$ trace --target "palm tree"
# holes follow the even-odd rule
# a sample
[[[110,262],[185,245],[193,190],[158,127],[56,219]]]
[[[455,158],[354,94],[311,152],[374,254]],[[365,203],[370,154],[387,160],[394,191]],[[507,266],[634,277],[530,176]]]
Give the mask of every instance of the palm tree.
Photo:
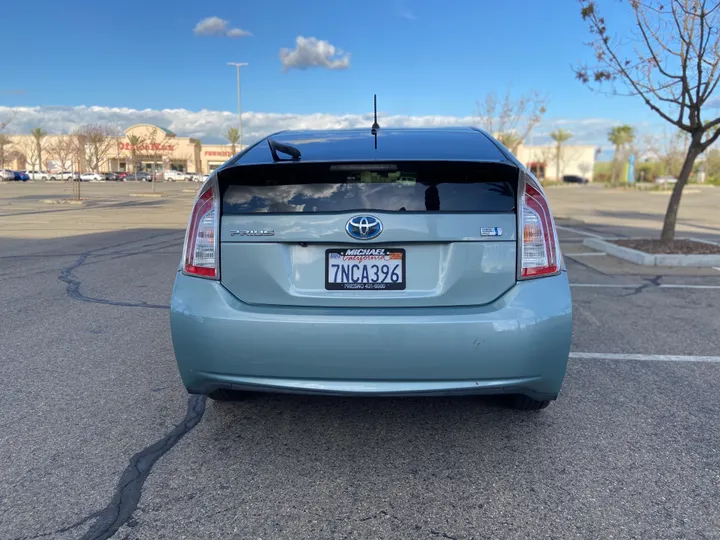
[[[140,144],[142,144],[142,140],[139,136],[135,135],[129,135],[127,138],[131,146],[130,150],[131,154],[131,159],[134,173],[137,173],[137,149]]]
[[[37,169],[43,170],[46,168],[43,166],[42,153],[42,142],[44,138],[48,135],[47,131],[39,127],[37,127],[30,131],[32,137],[34,138],[37,150],[38,161],[39,163]],[[33,169],[35,166],[33,163]]]
[[[202,175],[201,159],[202,145],[201,140],[192,138],[188,141],[193,144],[194,150],[194,155],[195,171],[198,175]]]
[[[240,137],[238,128],[231,127],[227,130],[224,136],[228,140],[231,145],[231,151],[234,156],[236,152],[236,145],[239,141]]]
[[[555,155],[556,167],[556,181],[560,181],[562,154],[562,148],[563,144],[573,137],[573,134],[567,130],[562,129],[558,129],[550,133],[550,136],[556,144],[556,151]]]
[[[615,147],[615,153],[613,161],[612,176],[612,183],[616,182],[618,173],[620,157],[625,148],[633,142],[635,138],[634,128],[629,125],[620,125],[612,128],[608,135],[608,139]]]

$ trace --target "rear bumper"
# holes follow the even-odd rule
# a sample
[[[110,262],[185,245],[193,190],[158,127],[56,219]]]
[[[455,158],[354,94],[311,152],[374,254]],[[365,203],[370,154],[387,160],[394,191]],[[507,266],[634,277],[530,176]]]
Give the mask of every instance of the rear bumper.
[[[522,393],[537,399],[553,399],[558,394],[564,378],[571,340],[571,299],[567,275],[563,272],[559,276],[520,282],[492,304],[478,307],[410,308],[345,308],[341,309],[251,306],[240,301],[217,282],[177,274],[171,306],[172,337],[181,378],[190,393],[207,393],[219,388],[305,393],[374,395],[471,393],[475,394]]]

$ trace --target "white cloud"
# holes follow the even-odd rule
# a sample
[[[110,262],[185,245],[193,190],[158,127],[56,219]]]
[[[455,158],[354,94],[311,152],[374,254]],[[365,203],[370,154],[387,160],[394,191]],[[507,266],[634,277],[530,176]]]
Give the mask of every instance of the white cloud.
[[[417,18],[415,13],[407,3],[403,0],[398,0],[396,3],[396,10],[398,15],[403,18],[410,20],[416,20]]]
[[[333,70],[346,69],[350,66],[350,54],[338,49],[327,41],[318,39],[314,37],[307,38],[299,35],[296,39],[296,49],[281,48],[279,55],[285,72],[292,68],[301,69],[306,69],[312,67],[319,67]]]
[[[26,133],[38,125],[52,133],[67,133],[84,124],[102,124],[124,129],[136,123],[148,123],[167,128],[181,136],[199,138],[207,143],[224,143],[223,133],[229,128],[236,125],[237,117],[235,112],[207,110],[193,111],[183,109],[143,110],[95,106],[47,106],[11,108],[0,106],[0,119],[13,118],[6,130],[7,134]],[[250,143],[276,131],[288,129],[334,129],[371,127],[373,121],[372,114],[346,114],[338,115],[322,113],[306,114],[259,112],[244,112],[243,116],[244,142]],[[532,144],[550,144],[549,132],[559,127],[570,130],[574,135],[569,144],[590,144],[608,148],[607,134],[612,126],[627,123],[614,119],[589,118],[585,119],[548,119],[535,129]],[[380,127],[444,127],[478,125],[474,116],[423,115],[419,116],[379,114]],[[663,124],[644,123],[636,126],[639,136],[648,133],[662,133]]]
[[[229,21],[228,21],[215,16],[211,17],[208,17],[200,21],[194,28],[194,34],[200,36],[223,36],[235,38],[253,35],[249,32],[239,28],[229,28]]]

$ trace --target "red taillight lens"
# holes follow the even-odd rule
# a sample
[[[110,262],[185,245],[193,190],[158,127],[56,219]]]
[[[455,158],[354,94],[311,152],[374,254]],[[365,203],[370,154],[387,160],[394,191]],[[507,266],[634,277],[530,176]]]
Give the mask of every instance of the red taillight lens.
[[[529,182],[525,182],[524,192],[522,196],[521,211],[521,268],[520,277],[524,278],[539,277],[557,274],[560,270],[560,254],[554,222],[546,199],[543,193]]]
[[[193,207],[186,234],[184,250],[183,269],[185,274],[215,279],[219,278],[218,265],[217,233],[219,219],[217,206],[216,191],[214,186],[209,186],[197,199]]]

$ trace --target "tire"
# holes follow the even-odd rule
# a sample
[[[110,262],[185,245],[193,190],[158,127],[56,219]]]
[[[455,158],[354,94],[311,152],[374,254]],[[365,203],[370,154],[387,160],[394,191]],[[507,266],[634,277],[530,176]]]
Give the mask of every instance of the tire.
[[[543,409],[549,406],[552,400],[536,400],[524,395],[515,395],[510,397],[510,407],[517,410],[526,411],[534,411]]]
[[[211,392],[207,395],[211,400],[223,402],[228,402],[239,401],[244,397],[242,392],[226,389],[218,389]]]

